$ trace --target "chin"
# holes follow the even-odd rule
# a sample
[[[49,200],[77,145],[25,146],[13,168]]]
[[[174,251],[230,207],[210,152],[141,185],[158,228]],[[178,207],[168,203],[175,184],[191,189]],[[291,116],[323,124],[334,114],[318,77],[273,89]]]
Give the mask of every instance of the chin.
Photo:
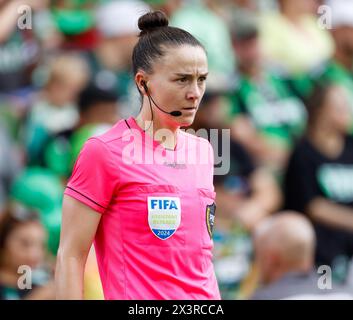
[[[181,127],[184,127],[191,126],[194,121],[195,116],[190,116],[188,117],[180,117],[182,118],[178,121]]]

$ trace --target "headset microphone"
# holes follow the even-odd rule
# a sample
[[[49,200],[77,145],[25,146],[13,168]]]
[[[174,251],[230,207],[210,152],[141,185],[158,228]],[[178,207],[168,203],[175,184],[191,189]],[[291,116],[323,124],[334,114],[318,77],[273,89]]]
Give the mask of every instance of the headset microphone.
[[[145,91],[149,98],[150,99],[151,99],[153,103],[158,109],[167,114],[169,114],[175,117],[178,117],[182,115],[182,112],[180,111],[175,111],[169,112],[165,111],[156,104],[152,97],[149,93],[148,88],[145,81],[141,81],[142,86],[144,87]]]

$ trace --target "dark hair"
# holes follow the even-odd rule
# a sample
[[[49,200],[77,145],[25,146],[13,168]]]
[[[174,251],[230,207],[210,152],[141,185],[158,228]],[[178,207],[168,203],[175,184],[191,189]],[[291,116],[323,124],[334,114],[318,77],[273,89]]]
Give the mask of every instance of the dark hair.
[[[92,106],[98,103],[113,103],[117,101],[118,100],[118,96],[113,90],[103,89],[99,88],[97,85],[93,84],[89,84],[86,88],[82,90],[78,98],[78,108],[80,113],[83,113],[90,109]]]
[[[139,69],[143,70],[148,73],[152,73],[153,62],[157,59],[162,57],[165,53],[162,46],[178,46],[185,45],[198,46],[206,50],[201,43],[192,35],[188,32],[179,28],[168,26],[169,22],[165,14],[161,11],[155,11],[144,14],[138,19],[138,26],[141,31],[139,37],[139,42],[135,45],[132,56],[133,71],[135,75]]]
[[[324,82],[320,81],[315,84],[307,98],[304,99],[304,103],[308,114],[308,127],[313,124],[316,120],[318,114],[321,110],[321,109],[324,105],[328,95],[331,89],[335,85],[331,82]]]
[[[21,206],[17,207],[8,207],[5,212],[0,217],[0,265],[1,267],[3,250],[5,249],[7,239],[16,228],[29,222],[36,222],[40,223],[40,219],[38,213],[34,211],[25,208]]]

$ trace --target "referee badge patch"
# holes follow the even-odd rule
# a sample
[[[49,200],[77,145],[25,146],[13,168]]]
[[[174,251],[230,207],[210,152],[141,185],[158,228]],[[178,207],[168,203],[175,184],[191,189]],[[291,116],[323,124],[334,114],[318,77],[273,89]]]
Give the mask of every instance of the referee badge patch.
[[[148,220],[149,226],[155,236],[161,240],[165,240],[171,237],[175,233],[179,226],[181,221],[181,213],[180,198],[176,197],[148,197]]]
[[[214,202],[213,204],[209,205],[206,206],[206,220],[207,228],[210,238],[212,238],[213,232],[214,223],[215,219],[215,216],[216,206]]]

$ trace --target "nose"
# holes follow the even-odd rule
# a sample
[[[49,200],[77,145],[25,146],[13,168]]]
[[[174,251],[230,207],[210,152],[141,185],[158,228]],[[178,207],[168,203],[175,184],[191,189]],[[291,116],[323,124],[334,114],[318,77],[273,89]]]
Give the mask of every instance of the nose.
[[[188,100],[192,100],[193,101],[198,100],[201,96],[201,89],[198,84],[197,81],[196,83],[192,83],[189,89],[188,90],[186,97]]]

